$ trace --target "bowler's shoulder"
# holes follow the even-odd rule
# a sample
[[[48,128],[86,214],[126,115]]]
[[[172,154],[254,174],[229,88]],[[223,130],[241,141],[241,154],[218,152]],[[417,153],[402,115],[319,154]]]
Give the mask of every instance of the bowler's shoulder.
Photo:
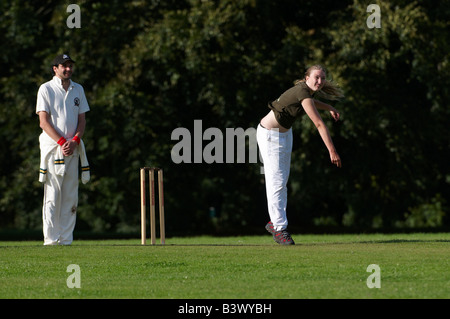
[[[300,101],[301,100],[308,98],[312,98],[313,96],[310,91],[309,88],[305,82],[302,82],[294,86],[294,89],[297,95],[297,97]]]

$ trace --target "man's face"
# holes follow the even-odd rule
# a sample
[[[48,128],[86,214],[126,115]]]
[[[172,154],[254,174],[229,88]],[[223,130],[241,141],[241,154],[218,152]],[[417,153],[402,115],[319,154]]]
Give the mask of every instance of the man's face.
[[[53,68],[54,71],[56,76],[63,80],[68,80],[71,78],[73,71],[73,63],[69,61],[68,61],[63,64],[60,64],[56,67],[55,65]]]

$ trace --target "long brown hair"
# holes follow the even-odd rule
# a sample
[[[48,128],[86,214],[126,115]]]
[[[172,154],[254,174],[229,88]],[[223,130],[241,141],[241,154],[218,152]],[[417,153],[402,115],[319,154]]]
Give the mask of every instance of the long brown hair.
[[[317,93],[318,96],[329,100],[339,100],[344,97],[344,93],[343,92],[339,86],[333,82],[329,80],[325,80],[323,86]],[[296,85],[303,82],[306,82],[306,76],[310,76],[310,73],[314,70],[318,70],[323,71],[326,75],[326,71],[324,67],[320,65],[313,65],[307,69],[305,73],[305,76],[302,80],[298,79],[294,81],[294,85]]]

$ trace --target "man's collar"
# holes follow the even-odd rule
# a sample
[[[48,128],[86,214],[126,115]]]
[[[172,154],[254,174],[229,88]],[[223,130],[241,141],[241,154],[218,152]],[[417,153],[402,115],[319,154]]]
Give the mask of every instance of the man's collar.
[[[62,84],[62,79],[61,79],[55,75],[53,78],[54,84],[55,82],[58,86],[63,87]],[[71,79],[69,79],[70,82],[69,87],[73,87],[73,83]]]

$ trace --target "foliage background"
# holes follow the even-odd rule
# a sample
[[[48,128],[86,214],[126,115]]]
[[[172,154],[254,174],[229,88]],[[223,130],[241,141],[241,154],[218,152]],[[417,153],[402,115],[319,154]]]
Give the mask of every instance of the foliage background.
[[[330,164],[327,151],[310,120],[305,117],[294,125],[294,145],[289,191],[288,215],[291,227],[311,231],[327,228],[376,230],[420,228],[436,229],[449,226],[450,171],[448,167],[450,99],[449,32],[450,2],[425,0],[417,1],[302,1],[296,0],[274,1],[250,0],[238,1],[160,0],[146,1],[76,1],[81,9],[81,29],[69,29],[66,25],[68,3],[64,1],[0,1],[0,104],[0,229],[36,230],[41,228],[42,185],[38,182],[39,156],[38,138],[40,131],[35,105],[38,86],[51,79],[50,62],[56,54],[67,52],[77,61],[73,79],[84,86],[91,110],[87,115],[87,128],[84,139],[91,168],[91,182],[80,186],[77,230],[124,233],[137,232],[139,228],[139,168],[143,166],[164,167],[167,234],[248,232],[262,229],[268,219],[263,178],[259,164],[174,164],[169,154],[177,141],[170,140],[172,131],[181,126],[192,131],[195,118],[202,120],[203,128],[216,127],[224,132],[227,127],[254,128],[268,110],[267,102],[276,98],[302,75],[308,65],[319,63],[328,67],[328,77],[345,89],[346,99],[334,104],[341,113],[343,121],[336,123],[323,113],[343,162],[343,169],[336,169]],[[369,29],[366,24],[368,4],[378,3],[381,9],[381,28]]]

